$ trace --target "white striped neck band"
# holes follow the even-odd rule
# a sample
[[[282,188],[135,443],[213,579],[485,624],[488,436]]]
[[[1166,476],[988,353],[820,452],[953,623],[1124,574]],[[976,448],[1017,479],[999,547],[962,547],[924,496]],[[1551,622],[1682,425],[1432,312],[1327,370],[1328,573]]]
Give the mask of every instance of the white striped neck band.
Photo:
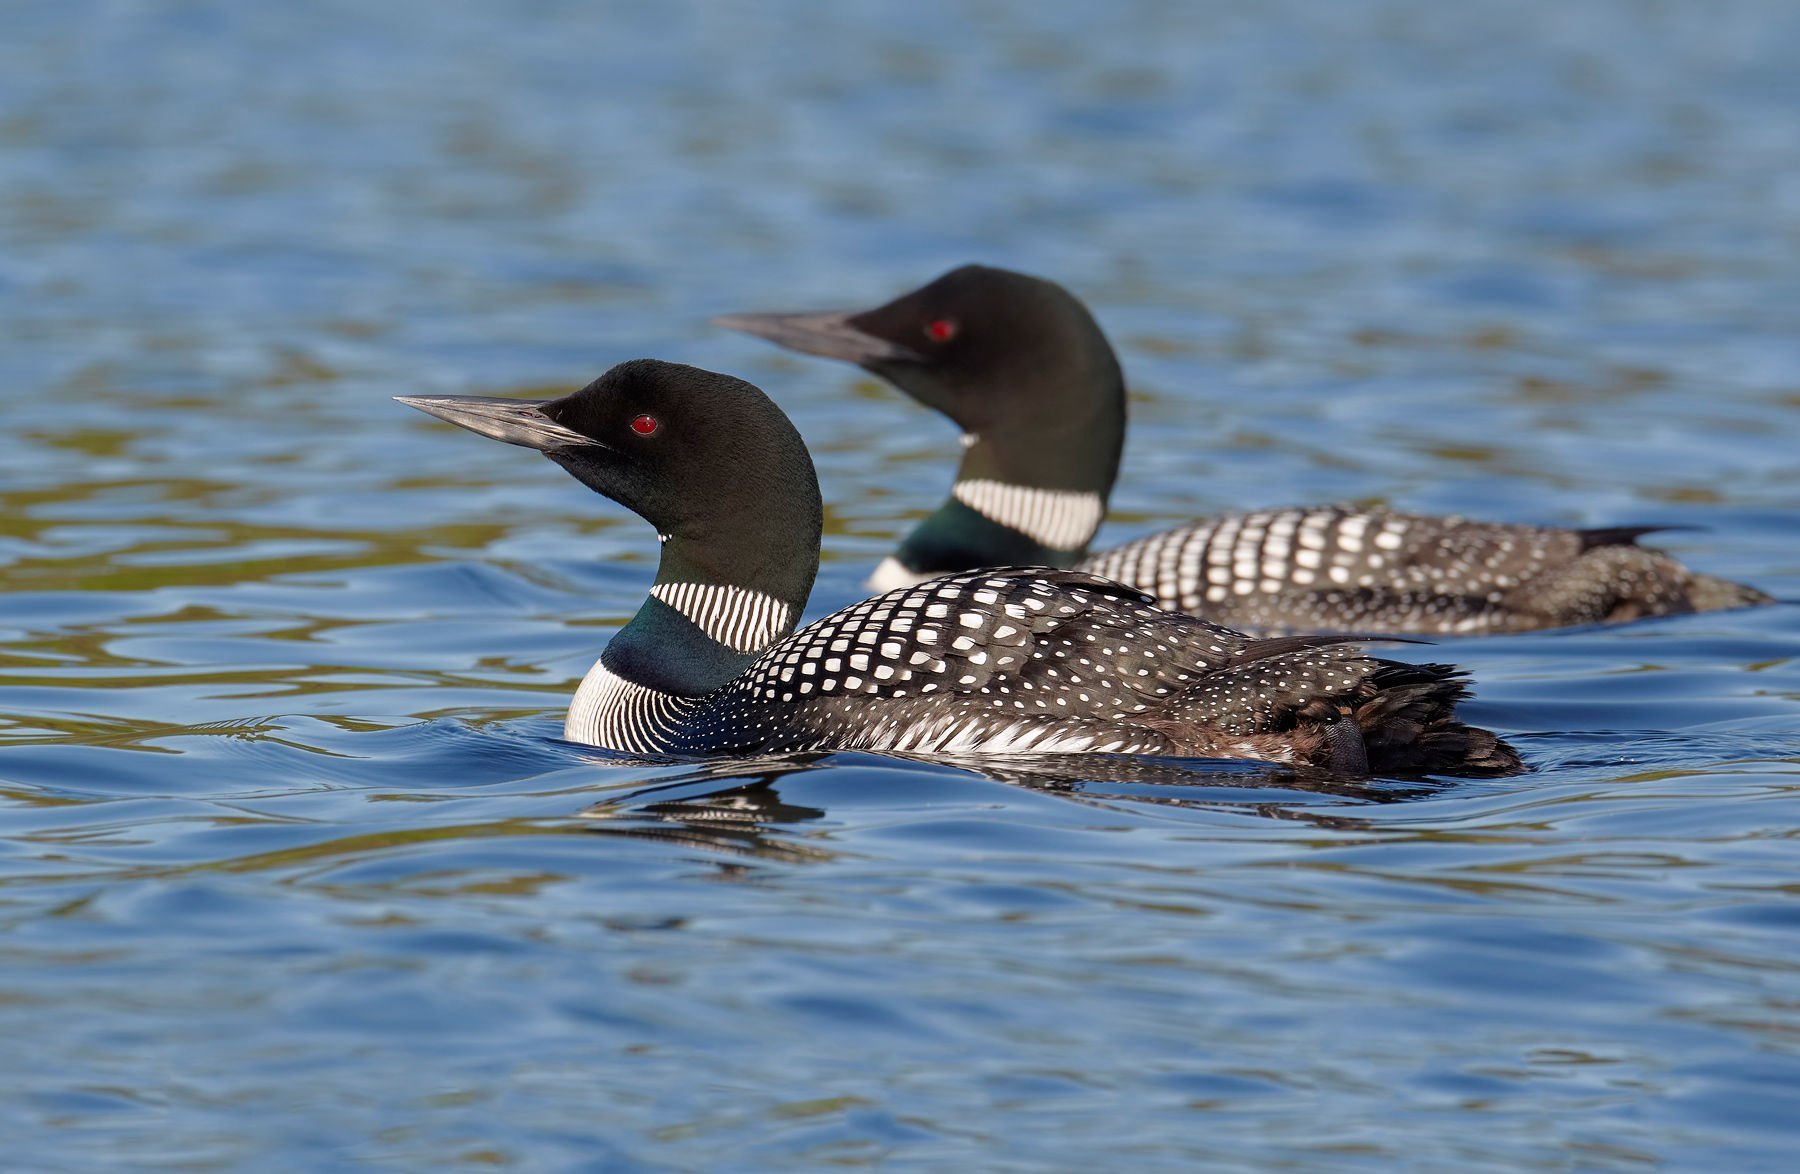
[[[736,651],[748,653],[758,652],[785,635],[793,624],[794,610],[775,597],[748,589],[714,584],[676,582],[653,584],[649,594],[682,614],[715,641]]]
[[[1023,534],[1050,550],[1077,551],[1085,548],[1096,532],[1104,516],[1106,506],[1101,496],[1095,493],[1032,488],[985,480],[961,480],[954,485],[952,494],[955,499],[991,520]]]

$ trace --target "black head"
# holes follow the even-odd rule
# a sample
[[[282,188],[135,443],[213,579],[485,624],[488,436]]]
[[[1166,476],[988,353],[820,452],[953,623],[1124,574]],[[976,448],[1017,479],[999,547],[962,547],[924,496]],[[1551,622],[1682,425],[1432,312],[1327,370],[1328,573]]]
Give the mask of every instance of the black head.
[[[753,579],[797,559],[806,564],[807,585],[816,567],[820,509],[816,478],[808,452],[789,420],[757,387],[743,380],[685,365],[645,359],[620,364],[575,393],[558,399],[524,400],[455,396],[395,396],[399,401],[478,433],[541,451],[588,486],[640,515],[703,569],[711,567],[724,582]]]
[[[999,428],[1091,417],[1096,406],[1122,413],[1122,378],[1113,352],[1095,320],[1078,299],[1053,282],[1002,269],[967,264],[878,308],[859,312],[795,315],[732,315],[714,320],[798,350],[853,361],[955,420],[967,432],[987,435]]]

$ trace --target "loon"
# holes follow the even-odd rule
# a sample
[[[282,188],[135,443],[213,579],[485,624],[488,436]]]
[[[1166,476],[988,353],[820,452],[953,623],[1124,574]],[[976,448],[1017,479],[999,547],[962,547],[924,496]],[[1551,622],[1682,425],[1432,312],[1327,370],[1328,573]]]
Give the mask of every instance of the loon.
[[[1207,518],[1089,556],[1120,464],[1126,417],[1125,383],[1113,349],[1085,305],[1056,283],[1006,270],[969,264],[873,310],[803,314],[734,314],[712,320],[795,350],[856,363],[962,427],[964,451],[950,499],[915,528],[869,580],[877,590],[989,564],[1036,564],[1075,568],[1137,586],[1166,608],[1257,632],[1356,631],[1366,634],[1458,634],[1511,632],[1770,603],[1761,591],[1690,570],[1661,551],[1635,545],[1638,536],[1668,527],[1560,528],[1331,506],[1272,509]]]
[[[1000,755],[1104,752],[1260,759],[1339,773],[1505,775],[1524,769],[1512,746],[1454,715],[1467,690],[1461,672],[1447,665],[1409,664],[1371,657],[1340,636],[1253,638],[1211,623],[1155,609],[1148,595],[1088,573],[1044,568],[981,569],[889,591],[794,630],[818,569],[823,509],[811,457],[786,415],[755,386],[724,374],[648,359],[622,363],[570,396],[537,400],[435,395],[395,397],[402,403],[491,438],[538,450],[586,485],[652,523],[661,541],[660,566],[644,604],[608,644],[574,696],[564,727],[569,740],[629,753],[684,756],[860,749],[926,755]]]

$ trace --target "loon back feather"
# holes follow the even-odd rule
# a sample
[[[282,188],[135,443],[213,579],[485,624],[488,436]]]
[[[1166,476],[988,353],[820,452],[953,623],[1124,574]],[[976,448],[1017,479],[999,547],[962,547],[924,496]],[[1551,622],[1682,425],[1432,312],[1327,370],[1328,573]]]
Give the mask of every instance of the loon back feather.
[[[1557,527],[1494,523],[1329,505],[1231,513],[1160,532],[1096,555],[1086,554],[1119,470],[1128,400],[1117,356],[1093,315],[1072,293],[1052,281],[992,267],[968,264],[873,309],[810,315],[735,315],[721,323],[800,351],[856,363],[961,426],[966,443],[948,503],[916,525],[877,571],[883,585],[986,565],[1032,562],[1079,567],[1147,589],[1162,606],[1242,629],[1266,632],[1344,631],[1478,634],[1605,622],[1771,602],[1761,591],[1698,576],[1664,553],[1635,545],[1638,537],[1673,526]],[[1637,561],[1605,557],[1620,549],[1642,552]]]

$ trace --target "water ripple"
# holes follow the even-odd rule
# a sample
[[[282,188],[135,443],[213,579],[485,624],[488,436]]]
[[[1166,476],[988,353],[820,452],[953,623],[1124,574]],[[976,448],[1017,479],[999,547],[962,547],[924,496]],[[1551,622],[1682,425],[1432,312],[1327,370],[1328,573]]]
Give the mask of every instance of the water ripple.
[[[794,1168],[806,1166],[1787,1169],[1800,1119],[1793,829],[1800,824],[1800,563],[1795,557],[1800,359],[1793,5],[1478,4],[989,6],[940,0],[888,14],[824,6],[305,3],[272,6],[11,4],[0,19],[0,735],[1,1125],[16,1166]],[[971,259],[1055,276],[1090,300],[1128,367],[1134,428],[1106,540],[1224,508],[1341,500],[1575,524],[1665,524],[1671,551],[1789,601],[1772,609],[1398,650],[1471,668],[1474,718],[1515,739],[1534,771],[1509,780],[1329,780],[1252,764],[1130,759],[952,764],[848,753],[720,764],[633,761],[560,741],[566,696],[651,578],[650,531],[521,451],[450,435],[386,399],[404,393],[558,394],[622,359],[652,354],[734,371],[768,386],[809,438],[830,511],[813,616],[861,598],[865,571],[945,490],[955,431],[867,378],[707,328],[715,313],[870,303]]]

